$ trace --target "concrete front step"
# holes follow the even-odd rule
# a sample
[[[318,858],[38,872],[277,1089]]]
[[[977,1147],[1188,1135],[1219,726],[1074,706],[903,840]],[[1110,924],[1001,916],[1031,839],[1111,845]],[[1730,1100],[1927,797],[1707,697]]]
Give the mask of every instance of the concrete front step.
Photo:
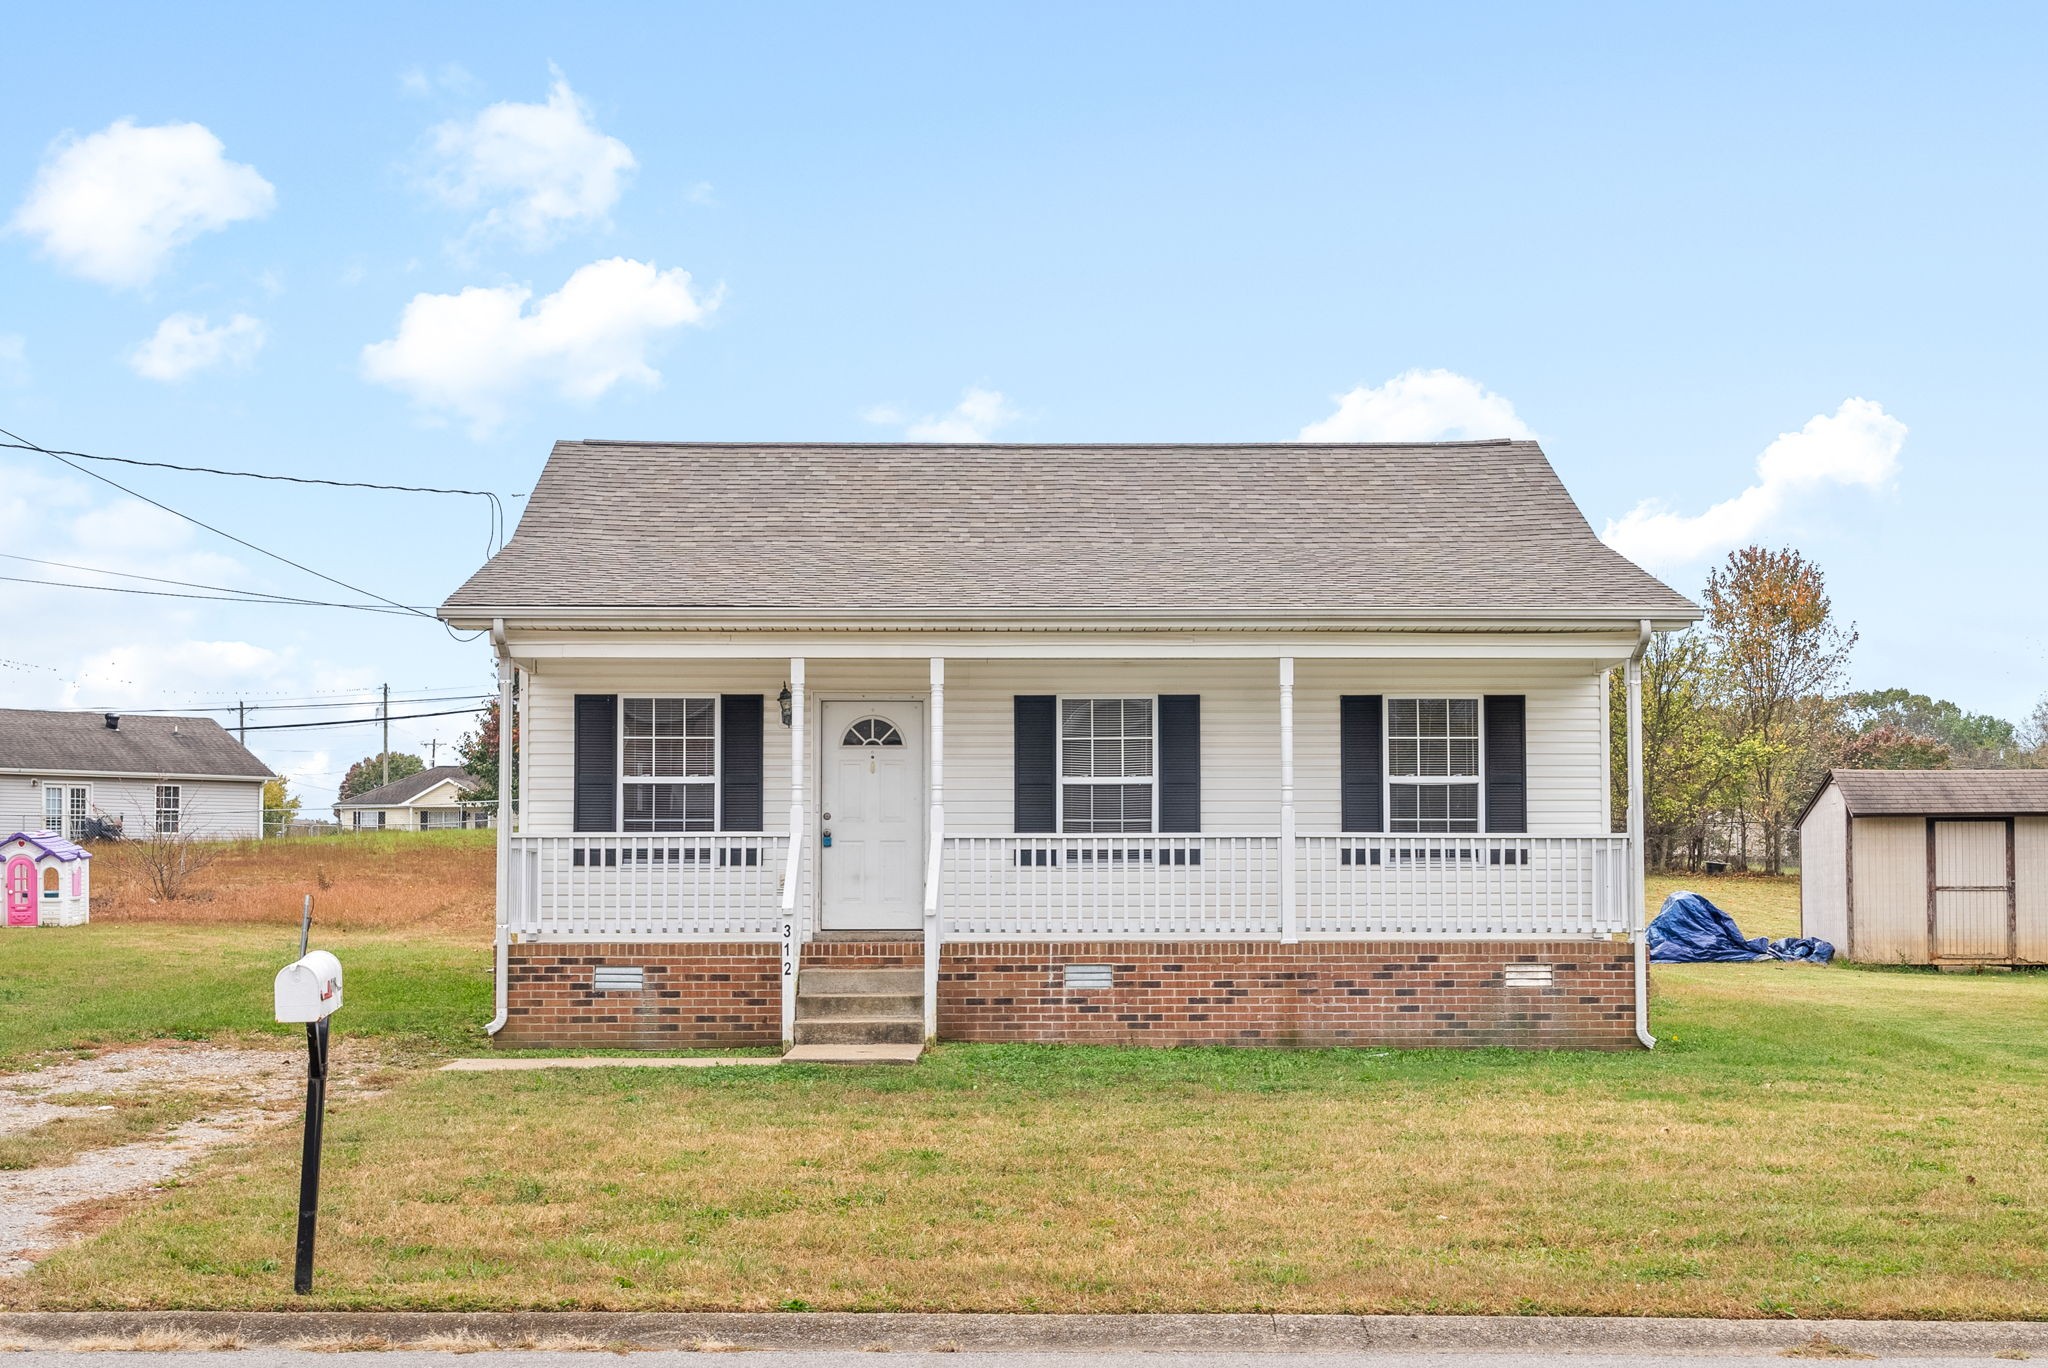
[[[842,1017],[818,1020],[800,1018],[795,1025],[795,1043],[800,1045],[815,1044],[915,1044],[924,1041],[922,1017]]]
[[[922,970],[917,968],[885,969],[838,969],[803,967],[798,978],[798,999],[810,996],[835,996],[849,994],[922,994],[923,982]]]
[[[843,994],[799,993],[798,1016],[804,1021],[848,1017],[897,1017],[922,1020],[923,993],[849,993]]]

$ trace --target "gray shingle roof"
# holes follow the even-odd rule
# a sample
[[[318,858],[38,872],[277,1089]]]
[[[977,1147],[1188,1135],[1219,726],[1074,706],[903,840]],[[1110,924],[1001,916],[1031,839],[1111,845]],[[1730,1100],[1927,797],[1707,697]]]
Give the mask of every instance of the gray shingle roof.
[[[436,766],[338,801],[338,807],[384,807],[403,806],[443,781],[453,779],[459,780],[464,788],[473,787],[477,781],[462,766]]]
[[[0,709],[0,769],[140,776],[171,775],[260,779],[270,778],[271,770],[216,722],[208,718],[121,715],[118,729],[107,729],[102,713]]]
[[[1827,777],[1841,792],[1852,816],[1915,816],[2048,814],[2048,770],[1917,770],[1909,771],[1835,770]]]
[[[1238,612],[1318,610],[1369,617],[1441,611],[1476,614],[1696,618],[1695,606],[1599,541],[1535,442],[1500,441],[1395,445],[1018,446],[557,443],[511,542],[445,602],[443,614],[526,608],[742,608],[847,611],[1144,609]]]

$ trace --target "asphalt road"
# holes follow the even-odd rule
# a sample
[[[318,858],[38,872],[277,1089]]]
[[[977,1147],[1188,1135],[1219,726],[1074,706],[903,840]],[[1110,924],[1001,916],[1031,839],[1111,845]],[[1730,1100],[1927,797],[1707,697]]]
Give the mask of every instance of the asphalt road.
[[[1194,1355],[1179,1351],[1094,1353],[913,1352],[887,1353],[879,1349],[860,1351],[740,1351],[735,1358],[771,1360],[776,1368],[875,1368],[879,1362],[903,1368],[1147,1368],[1170,1364],[1192,1368],[1510,1368],[1728,1368],[1733,1361],[1783,1361],[1781,1351],[1753,1351],[1706,1356],[1695,1354],[1532,1354],[1514,1351],[1425,1353],[1238,1352]],[[138,1361],[195,1364],[205,1357],[236,1368],[336,1368],[336,1353],[261,1347],[235,1351],[178,1353],[35,1351],[6,1354],[4,1368],[136,1368]],[[600,1368],[615,1358],[593,1351],[494,1350],[473,1352],[385,1351],[361,1356],[373,1368]],[[704,1352],[646,1351],[623,1356],[632,1368],[706,1368]],[[1885,1356],[1872,1361],[1899,1368],[1954,1368],[1955,1364],[1997,1362],[1989,1352],[1964,1357]]]

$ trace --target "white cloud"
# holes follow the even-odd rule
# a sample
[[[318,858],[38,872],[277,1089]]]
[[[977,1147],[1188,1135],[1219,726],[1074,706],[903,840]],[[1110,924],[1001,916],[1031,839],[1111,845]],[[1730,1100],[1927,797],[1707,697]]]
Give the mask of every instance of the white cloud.
[[[251,166],[226,160],[222,142],[200,123],[139,126],[125,118],[83,139],[60,140],[45,159],[28,194],[9,225],[14,231],[40,240],[44,253],[75,275],[114,286],[143,286],[153,279],[175,249],[204,233],[267,214],[275,204],[275,189]]]
[[[229,696],[267,686],[284,676],[291,661],[284,653],[243,641],[198,640],[160,641],[119,645],[94,654],[79,666],[65,701],[65,706],[151,706],[166,698],[208,695]]]
[[[417,65],[405,69],[398,75],[401,92],[412,97],[426,97],[438,91],[461,95],[473,93],[479,86],[477,79],[465,68],[458,63],[448,62],[431,71]]]
[[[72,521],[69,531],[71,539],[81,550],[106,554],[94,556],[95,563],[105,564],[109,556],[174,551],[186,547],[194,538],[191,524],[140,500],[125,497],[108,504],[92,507]],[[128,568],[118,561],[113,568]],[[175,576],[174,571],[157,572]]]
[[[1299,439],[1308,442],[1413,442],[1454,438],[1470,440],[1493,438],[1531,439],[1534,435],[1516,413],[1512,403],[1471,378],[1448,370],[1417,368],[1402,373],[1375,387],[1360,385],[1336,397],[1337,409],[1331,416],[1303,427]]]
[[[265,343],[266,331],[262,322],[246,314],[236,314],[223,324],[213,327],[203,315],[180,312],[166,317],[151,337],[132,352],[128,361],[138,376],[168,382],[180,381],[198,372],[221,365],[246,366]]]
[[[654,388],[662,379],[648,357],[659,335],[682,325],[703,323],[718,300],[692,291],[689,273],[619,257],[582,266],[558,290],[526,308],[533,291],[525,286],[472,287],[455,294],[418,294],[406,305],[393,338],[365,346],[361,359],[364,378],[405,391],[424,408],[458,413],[481,436],[503,420],[515,395],[546,389],[570,399],[591,401],[623,382]]]
[[[1011,406],[1001,392],[975,384],[964,391],[961,399],[952,409],[940,414],[928,414],[913,419],[893,405],[877,405],[864,411],[862,417],[869,422],[888,426],[905,425],[905,435],[912,441],[952,444],[979,444],[991,441],[996,430],[1015,421],[1022,415]]]
[[[1607,544],[1639,563],[1652,567],[1690,564],[1753,539],[1801,497],[1827,486],[1884,488],[1898,473],[1898,456],[1909,430],[1874,401],[1853,397],[1843,402],[1835,413],[1816,415],[1797,432],[1780,434],[1757,459],[1757,480],[1738,494],[1693,516],[1673,512],[1659,500],[1645,500],[1622,518],[1608,523],[1602,535]]]
[[[484,209],[469,231],[470,238],[504,235],[532,249],[546,246],[572,227],[604,222],[637,164],[628,146],[596,128],[589,109],[557,72],[545,104],[497,103],[468,120],[447,122],[432,131],[431,149],[438,166],[429,183],[448,204],[464,210]]]

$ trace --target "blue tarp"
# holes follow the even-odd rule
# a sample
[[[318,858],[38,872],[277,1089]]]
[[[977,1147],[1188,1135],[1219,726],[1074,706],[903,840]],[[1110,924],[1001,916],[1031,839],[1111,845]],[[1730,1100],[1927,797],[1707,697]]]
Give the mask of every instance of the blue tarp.
[[[1831,943],[1816,938],[1796,937],[1773,941],[1766,938],[1745,938],[1735,920],[1701,895],[1682,890],[1669,895],[1648,929],[1649,956],[1652,961],[1671,963],[1751,961],[1770,959],[1829,963],[1835,950]]]

